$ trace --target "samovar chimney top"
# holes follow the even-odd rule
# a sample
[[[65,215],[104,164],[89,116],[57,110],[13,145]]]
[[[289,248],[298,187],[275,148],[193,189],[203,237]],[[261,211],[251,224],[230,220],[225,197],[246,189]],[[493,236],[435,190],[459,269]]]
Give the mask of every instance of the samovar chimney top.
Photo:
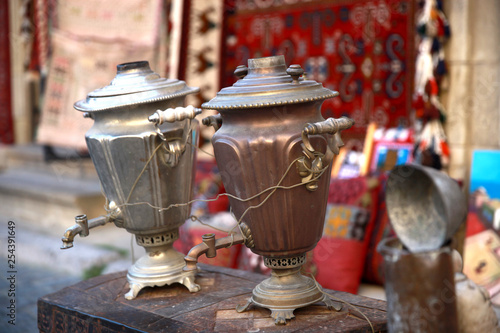
[[[285,59],[283,55],[274,56],[262,58],[250,59],[248,61],[248,72],[245,77],[247,79],[257,78],[256,79],[267,77],[273,77],[275,78],[273,83],[283,83],[289,81],[289,78],[285,77],[286,75],[286,66]]]
[[[259,71],[264,69],[274,73],[282,73],[286,71],[286,66],[285,59],[283,55],[278,56],[264,57],[265,58],[248,59],[248,63],[249,75],[254,71]]]
[[[286,66],[285,59],[283,55],[280,55],[276,56],[266,57],[262,58],[248,59],[248,66],[250,69],[254,68],[273,67],[282,66]]]
[[[130,62],[124,63],[117,65],[117,74],[123,74],[131,71],[144,70],[148,71],[152,71],[151,69],[148,61],[137,61],[133,62]]]

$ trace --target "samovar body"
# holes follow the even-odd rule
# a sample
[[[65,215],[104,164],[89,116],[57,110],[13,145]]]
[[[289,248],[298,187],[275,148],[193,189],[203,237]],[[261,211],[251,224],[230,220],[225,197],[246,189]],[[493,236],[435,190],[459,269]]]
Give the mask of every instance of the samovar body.
[[[201,106],[207,109],[214,109],[220,112],[222,123],[212,138],[215,155],[224,186],[229,196],[231,207],[241,232],[241,236],[232,235],[214,242],[208,234],[203,243],[191,251],[186,258],[187,264],[186,269],[194,269],[195,257],[206,251],[208,257],[215,255],[213,250],[238,242],[244,243],[254,252],[263,256],[265,265],[273,270],[271,276],[254,288],[252,297],[246,305],[237,307],[238,312],[245,311],[252,303],[270,309],[277,324],[285,324],[287,319],[294,317],[293,310],[322,300],[330,307],[337,307],[324,293],[314,280],[300,273],[301,266],[306,262],[306,252],[313,249],[322,236],[329,188],[331,163],[334,155],[342,144],[339,131],[352,127],[353,121],[347,118],[323,120],[320,109],[322,102],[328,98],[335,97],[338,93],[325,88],[319,83],[301,78],[303,71],[298,65],[292,65],[287,70],[283,56],[249,59],[248,68],[241,66],[234,72],[240,79],[231,87],[222,89],[214,99]],[[204,124],[218,124],[214,120],[204,119]]]
[[[277,184],[290,166],[292,167],[282,182],[281,186],[290,186],[302,183],[302,178],[297,171],[294,160],[303,156],[301,133],[305,123],[323,121],[320,112],[321,101],[267,108],[251,108],[244,110],[221,110],[223,125],[213,136],[212,141],[217,162],[226,191],[241,198],[247,198]],[[328,151],[323,160],[326,169],[318,181],[318,189],[310,192],[303,186],[287,190],[277,189],[259,209],[250,209],[241,220],[248,225],[252,233],[254,242],[253,252],[268,258],[284,258],[300,255],[314,248],[322,236],[329,187],[331,163],[333,155],[327,148],[327,140],[319,135],[312,140],[314,147],[323,152]],[[248,208],[259,204],[270,193],[267,192],[252,200],[243,202],[230,197],[229,199],[233,213],[238,220]]]
[[[172,204],[186,202],[191,199],[195,157],[195,151],[190,144],[196,144],[197,129],[187,120],[170,124],[161,135],[166,136],[183,134],[187,149],[179,155],[175,167],[168,163],[171,153],[162,148],[157,149],[163,141],[147,118],[158,109],[173,108],[183,104],[185,97],[136,106],[128,106],[119,110],[101,111],[93,114],[94,124],[86,134],[86,142],[105,194],[112,207],[118,205],[124,220],[118,225],[137,236],[138,243],[155,243],[154,237],[166,236],[171,231],[180,227],[189,216],[189,205],[167,210],[152,209],[151,205],[157,207],[165,208]],[[136,204],[140,202],[146,202],[149,204]],[[145,170],[140,174],[145,165]]]
[[[147,286],[160,286],[176,282],[182,283],[192,291],[196,291],[198,287],[193,284],[194,275],[182,270],[185,265],[184,256],[173,249],[172,244],[178,237],[178,228],[189,218],[190,206],[169,207],[174,204],[185,203],[191,199],[194,174],[195,152],[198,136],[198,122],[193,120],[195,113],[191,111],[191,117],[179,116],[170,123],[155,126],[147,118],[160,109],[175,113],[182,106],[186,95],[197,92],[198,88],[190,88],[182,81],[164,79],[150,69],[148,63],[143,61],[118,65],[116,76],[110,85],[89,93],[86,99],[75,103],[75,108],[94,120],[94,124],[86,134],[86,143],[107,200],[107,215],[88,221],[84,215],[76,217],[78,225],[68,229],[63,240],[63,248],[70,248],[75,235],[87,236],[89,228],[111,221],[135,235],[137,243],[145,248],[147,253],[130,267],[127,276],[131,290],[124,296],[128,299],[135,298],[140,290]]]

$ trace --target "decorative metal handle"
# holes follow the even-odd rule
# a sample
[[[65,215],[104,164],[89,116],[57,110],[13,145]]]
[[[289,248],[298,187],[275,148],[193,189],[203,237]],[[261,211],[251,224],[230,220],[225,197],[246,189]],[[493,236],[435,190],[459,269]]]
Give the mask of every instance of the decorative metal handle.
[[[334,135],[334,142],[330,144],[330,148],[335,154],[339,154],[339,148],[344,145],[340,137],[340,131],[348,129],[354,125],[354,121],[347,117],[342,117],[337,119],[333,118],[329,118],[326,120],[321,122],[311,123],[306,124],[302,132],[302,140],[307,151],[311,153],[315,153],[315,149],[312,146],[309,139],[309,135],[322,134],[329,134]]]
[[[167,165],[173,167],[177,165],[179,161],[180,155],[184,152],[186,143],[179,138],[172,139],[168,140],[162,131],[159,126],[166,122],[171,123],[188,119],[193,119],[203,111],[190,105],[186,107],[169,108],[163,111],[162,110],[158,110],[147,119],[153,123],[160,139],[164,141],[168,152]]]
[[[185,119],[194,119],[197,115],[201,114],[202,110],[194,107],[190,105],[190,106],[185,107],[169,108],[163,111],[158,109],[153,115],[149,116],[148,120],[156,125],[160,125],[166,122],[172,123],[177,121],[181,121]]]
[[[315,150],[312,146],[309,139],[309,135],[322,134],[329,134],[333,135],[333,138],[328,139],[328,145],[331,151],[335,154],[339,154],[339,149],[343,144],[340,135],[340,131],[350,128],[355,123],[352,119],[345,117],[337,119],[333,118],[329,118],[325,121],[307,124],[302,131],[303,150],[304,156],[299,159],[297,163],[298,171],[303,183],[307,183],[306,188],[310,191],[314,191],[318,189],[318,183],[315,179],[320,175],[323,169],[323,160],[324,154]]]

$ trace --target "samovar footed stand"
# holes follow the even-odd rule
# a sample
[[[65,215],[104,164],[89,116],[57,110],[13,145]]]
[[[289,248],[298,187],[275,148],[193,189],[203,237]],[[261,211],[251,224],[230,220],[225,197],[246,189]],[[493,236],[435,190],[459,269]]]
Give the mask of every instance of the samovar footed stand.
[[[200,290],[200,287],[194,283],[195,276],[195,272],[182,270],[185,266],[184,255],[180,253],[173,248],[173,243],[179,236],[178,229],[158,235],[148,236],[140,235],[136,235],[137,244],[145,248],[146,254],[137,260],[128,270],[127,279],[129,283],[130,290],[126,293],[125,298],[129,300],[134,299],[143,288],[168,285],[175,283],[183,284],[191,292],[196,292]]]
[[[304,254],[299,256],[290,258],[272,258],[264,257],[264,262],[266,266],[272,269],[271,277],[263,281],[253,289],[252,296],[246,304],[237,306],[237,312],[243,312],[249,309],[252,304],[271,310],[271,317],[275,319],[275,324],[280,325],[285,325],[287,320],[295,317],[293,313],[295,309],[303,307],[319,302],[324,302],[329,310],[333,310],[340,311],[343,306],[333,301],[321,290],[319,285],[311,278],[301,274],[301,267],[306,261],[306,255]]]

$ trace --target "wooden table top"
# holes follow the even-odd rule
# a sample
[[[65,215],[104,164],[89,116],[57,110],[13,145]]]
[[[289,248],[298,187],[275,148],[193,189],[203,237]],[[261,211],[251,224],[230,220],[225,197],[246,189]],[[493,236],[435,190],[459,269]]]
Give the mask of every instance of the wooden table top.
[[[287,326],[275,326],[269,310],[253,306],[248,312],[238,313],[235,310],[236,305],[245,303],[250,296],[253,288],[266,277],[260,274],[200,264],[202,270],[197,276],[196,281],[203,289],[197,293],[190,293],[184,286],[177,284],[168,286],[143,289],[135,300],[125,300],[124,295],[128,290],[126,272],[122,272],[100,276],[81,282],[38,299],[38,327],[41,332],[211,332],[314,332],[318,331],[331,332],[372,332],[368,322],[355,309],[344,304],[340,312],[329,310],[321,303],[298,309],[294,313],[296,317],[288,322]],[[333,296],[354,305],[369,318],[376,332],[386,332],[386,302],[341,292],[325,290]]]

